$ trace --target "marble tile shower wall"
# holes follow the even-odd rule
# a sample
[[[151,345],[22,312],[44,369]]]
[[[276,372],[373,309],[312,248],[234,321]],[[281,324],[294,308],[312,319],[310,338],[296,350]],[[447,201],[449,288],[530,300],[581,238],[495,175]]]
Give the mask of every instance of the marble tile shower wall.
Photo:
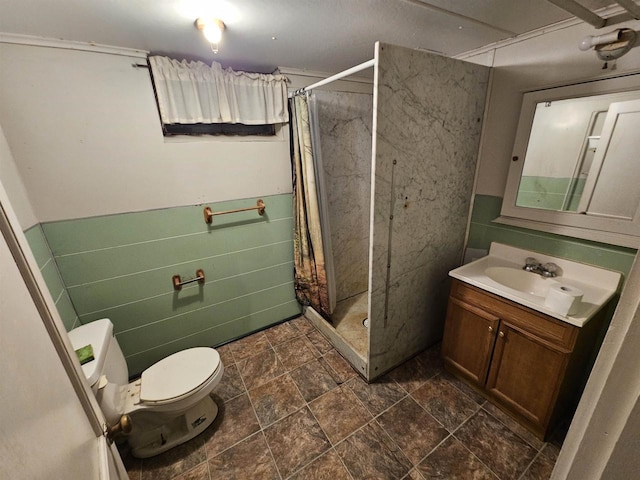
[[[263,217],[252,211],[214,217],[213,225],[205,224],[201,206],[177,207],[167,209],[64,221],[43,224],[43,230],[82,325],[107,316],[113,321],[117,337],[128,363],[130,374],[135,375],[163,357],[185,348],[202,345],[215,346],[298,314],[301,308],[295,299],[293,285],[293,220],[290,194],[262,197],[268,208]],[[184,279],[194,278],[197,269],[204,269],[206,279],[204,286],[193,282],[178,292],[173,289],[172,276],[178,274]],[[209,204],[214,212],[255,205],[256,198]]]
[[[368,290],[369,254],[369,230],[370,218],[372,119],[373,96],[369,94],[319,91],[315,93],[319,123],[322,160],[329,207],[329,218],[335,273],[337,302]]]
[[[332,92],[316,92],[320,130],[320,141],[329,207],[329,218],[336,282],[336,300],[339,301],[367,291],[369,280],[369,225],[371,194],[371,124],[373,117],[373,95],[358,93]]]
[[[462,254],[489,74],[489,69],[482,66],[406,48],[380,43],[377,47],[378,75],[374,86],[376,101],[374,105],[374,216],[372,247],[370,346],[369,378],[379,375],[440,338],[442,333],[448,288],[447,272],[459,264]]]
[[[25,231],[25,236],[28,242],[38,266],[45,281],[47,287],[54,301],[59,314],[67,331],[68,331],[80,325],[80,321],[73,306],[66,288],[62,280],[55,260],[39,223]]]

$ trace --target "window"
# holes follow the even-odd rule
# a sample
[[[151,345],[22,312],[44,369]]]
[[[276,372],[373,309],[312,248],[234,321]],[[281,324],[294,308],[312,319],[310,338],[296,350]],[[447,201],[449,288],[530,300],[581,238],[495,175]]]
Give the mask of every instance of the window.
[[[164,57],[152,56],[149,60],[157,102],[165,135],[261,135],[266,136],[275,134],[275,124],[288,122],[286,77],[279,75],[239,72],[224,68],[214,61],[210,67],[202,62],[181,62]]]
[[[182,135],[217,135],[240,136],[271,136],[275,135],[275,124],[253,125],[226,123],[207,124],[199,123],[195,124],[167,124],[163,125],[163,132],[165,136]]]

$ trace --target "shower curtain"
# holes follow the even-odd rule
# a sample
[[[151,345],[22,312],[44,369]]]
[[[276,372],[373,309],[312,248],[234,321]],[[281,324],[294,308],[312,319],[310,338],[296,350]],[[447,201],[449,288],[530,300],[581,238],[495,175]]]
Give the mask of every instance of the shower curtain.
[[[318,188],[319,184],[314,163],[309,116],[308,99],[301,95],[295,95],[290,101],[291,153],[293,176],[294,239],[295,288],[297,300],[302,304],[310,306],[325,318],[330,319],[331,310],[327,282],[327,276],[321,224]]]

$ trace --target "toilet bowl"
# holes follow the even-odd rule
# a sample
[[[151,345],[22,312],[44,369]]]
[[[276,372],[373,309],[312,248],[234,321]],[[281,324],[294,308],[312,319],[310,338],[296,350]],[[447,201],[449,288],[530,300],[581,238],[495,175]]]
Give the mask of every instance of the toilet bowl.
[[[129,415],[133,428],[128,437],[132,454],[139,458],[151,457],[189,440],[205,430],[215,419],[218,409],[210,394],[222,378],[224,367],[217,350],[207,347],[196,347],[177,352],[161,360],[144,371],[139,379],[129,383],[127,366],[122,351],[113,334],[113,325],[109,319],[101,319],[71,330],[69,334],[74,350],[92,344],[94,359],[81,367],[109,424],[117,423],[122,415]]]

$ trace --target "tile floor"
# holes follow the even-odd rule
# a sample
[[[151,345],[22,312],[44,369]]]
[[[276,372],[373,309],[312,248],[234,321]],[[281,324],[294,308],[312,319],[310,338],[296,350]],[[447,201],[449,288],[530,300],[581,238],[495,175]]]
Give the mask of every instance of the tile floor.
[[[301,317],[218,348],[226,368],[223,379],[213,395],[221,410],[213,425],[198,437],[159,456],[142,460],[132,458],[123,446],[123,455],[131,480],[288,479],[302,480],[325,479],[335,480],[350,479],[480,479],[525,480],[549,478],[559,450],[559,442],[542,443],[442,369],[438,348],[429,349],[370,385],[363,381],[307,319]]]

